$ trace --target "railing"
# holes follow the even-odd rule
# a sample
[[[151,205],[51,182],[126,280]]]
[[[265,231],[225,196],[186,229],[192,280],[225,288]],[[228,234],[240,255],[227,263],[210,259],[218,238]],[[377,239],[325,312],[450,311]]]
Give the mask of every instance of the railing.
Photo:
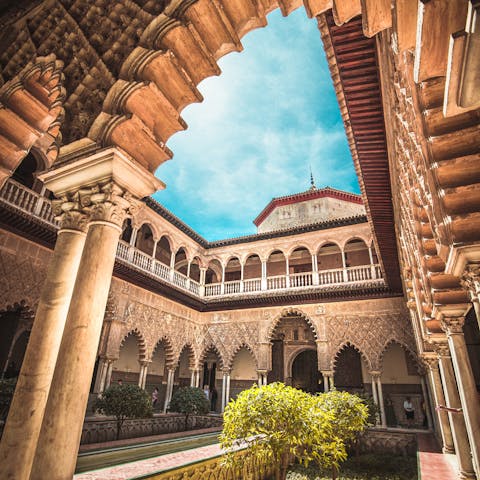
[[[142,272],[177,288],[188,292],[198,297],[214,297],[232,295],[246,295],[266,291],[325,288],[338,285],[350,286],[364,283],[369,284],[383,285],[383,277],[380,265],[367,265],[312,272],[307,272],[267,277],[263,282],[261,278],[246,279],[203,285],[173,269],[124,241],[119,241],[117,249],[117,259]],[[50,200],[33,191],[10,178],[0,190],[0,202],[20,211],[36,217],[52,226],[60,226],[53,216]]]
[[[343,269],[335,269],[331,270],[324,270],[318,272],[319,278],[319,285],[325,286],[329,285],[333,285],[337,284],[344,283],[344,273]]]
[[[290,287],[295,288],[304,287],[313,285],[313,277],[312,272],[307,272],[303,273],[289,274],[290,280]]]
[[[267,277],[267,289],[270,290],[274,290],[283,289],[287,287],[287,279],[286,275],[278,275],[280,276],[275,276]]]
[[[15,180],[9,179],[3,186],[0,191],[0,198],[3,202],[16,209],[21,211],[38,217],[51,225],[57,226],[58,222],[55,221],[51,206],[51,202],[45,197],[39,194],[17,182]]]

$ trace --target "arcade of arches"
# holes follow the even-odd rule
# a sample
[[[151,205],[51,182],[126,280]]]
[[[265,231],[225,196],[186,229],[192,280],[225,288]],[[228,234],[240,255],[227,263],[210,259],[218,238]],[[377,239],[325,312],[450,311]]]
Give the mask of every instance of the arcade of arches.
[[[480,261],[480,188],[478,64],[479,3],[472,0],[364,0],[202,0],[128,1],[42,0],[18,3],[7,0],[0,21],[0,210],[0,368],[4,377],[20,374],[0,445],[1,478],[38,479],[72,478],[87,401],[117,379],[161,390],[161,410],[179,385],[207,385],[218,390],[217,411],[250,384],[281,380],[312,392],[336,387],[369,394],[380,407],[380,427],[405,424],[401,401],[407,394],[413,398],[417,422],[432,427],[445,452],[455,452],[462,478],[480,477],[479,329]],[[267,14],[278,7],[285,16],[301,5],[318,23],[362,193],[361,197],[325,187],[273,200],[256,220],[257,235],[209,243],[148,196],[166,186],[152,174],[173,154],[165,144],[170,136],[187,126],[179,114],[186,105],[202,100],[196,86],[206,77],[220,73],[216,61],[225,54],[242,49],[241,38],[252,29],[267,25]],[[285,229],[274,219],[294,218],[297,206],[319,214],[329,202],[339,202],[350,215],[295,222]]]

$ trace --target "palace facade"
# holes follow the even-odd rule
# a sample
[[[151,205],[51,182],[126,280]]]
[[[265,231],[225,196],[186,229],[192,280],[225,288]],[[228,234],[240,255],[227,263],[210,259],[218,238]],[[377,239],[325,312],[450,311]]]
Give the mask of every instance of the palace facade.
[[[412,396],[418,423],[434,429],[445,452],[455,452],[461,478],[480,477],[480,341],[479,337],[480,247],[480,99],[478,95],[478,3],[473,1],[304,0],[306,13],[317,19],[361,189],[361,197],[326,187],[272,200],[255,220],[258,234],[209,243],[149,196],[165,186],[152,174],[172,154],[165,143],[174,132],[187,128],[179,113],[187,105],[202,98],[195,86],[206,77],[220,73],[215,60],[242,47],[240,38],[252,29],[267,25],[266,14],[279,7],[285,16],[303,3],[299,0],[244,0],[130,1],[40,0],[3,6],[0,63],[0,269],[1,365],[4,376],[20,374],[0,445],[1,479],[71,479],[88,399],[119,379],[150,389],[160,387],[162,408],[179,385],[215,385],[219,393],[218,410],[250,384],[281,380],[314,393],[336,387],[371,394],[380,409],[379,427],[404,425],[403,399]]]

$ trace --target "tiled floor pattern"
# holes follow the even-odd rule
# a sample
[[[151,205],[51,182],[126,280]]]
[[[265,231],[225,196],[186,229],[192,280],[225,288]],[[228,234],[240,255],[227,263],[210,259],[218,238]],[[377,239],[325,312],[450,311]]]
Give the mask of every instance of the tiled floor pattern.
[[[417,434],[419,470],[420,470],[421,480],[458,480],[458,475],[454,466],[456,462],[449,458],[451,455],[442,453],[433,434]]]

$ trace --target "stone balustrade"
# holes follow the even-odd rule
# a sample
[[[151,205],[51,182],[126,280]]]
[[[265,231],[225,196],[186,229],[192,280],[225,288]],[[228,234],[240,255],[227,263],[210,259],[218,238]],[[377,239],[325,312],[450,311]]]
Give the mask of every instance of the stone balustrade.
[[[333,289],[348,289],[354,287],[380,287],[385,285],[381,269],[378,264],[365,265],[312,272],[293,273],[289,274],[214,283],[203,285],[195,280],[177,271],[126,242],[119,241],[116,256],[117,261],[184,292],[207,301],[222,297],[230,297],[249,296],[264,292],[268,293],[275,292],[289,293],[296,290],[309,291]],[[0,190],[0,204],[6,204],[9,208],[34,217],[52,227],[58,228],[59,224],[55,219],[51,207],[51,202],[45,197],[33,191],[10,178]]]

